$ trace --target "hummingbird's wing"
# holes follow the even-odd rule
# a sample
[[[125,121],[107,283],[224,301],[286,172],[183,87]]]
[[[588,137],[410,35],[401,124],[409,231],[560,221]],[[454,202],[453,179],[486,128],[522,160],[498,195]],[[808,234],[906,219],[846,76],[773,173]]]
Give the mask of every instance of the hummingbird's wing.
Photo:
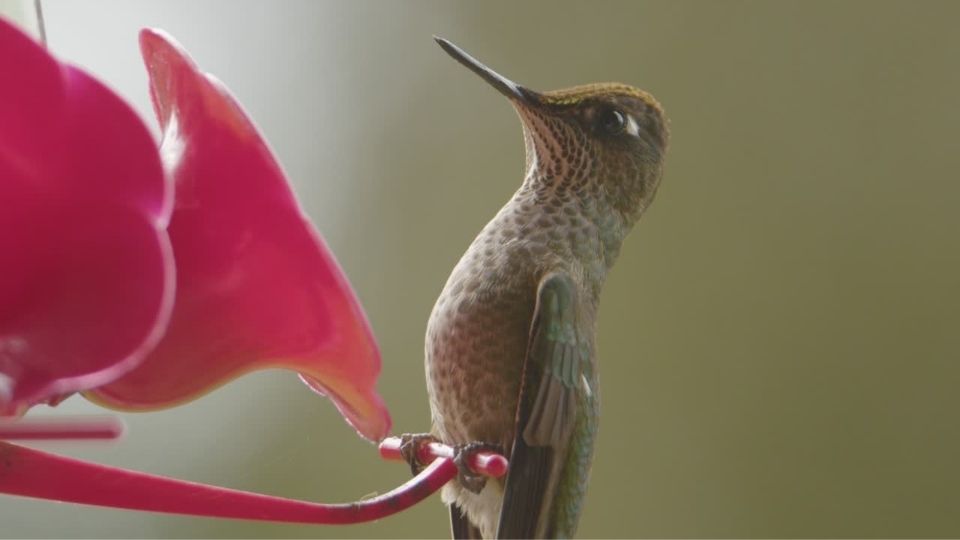
[[[552,536],[556,533],[551,515],[557,483],[581,406],[581,393],[590,391],[583,374],[589,364],[592,345],[590,338],[577,331],[577,289],[568,274],[552,273],[541,280],[538,289],[537,302],[532,322],[517,414],[515,432],[498,531],[499,538],[528,538]]]

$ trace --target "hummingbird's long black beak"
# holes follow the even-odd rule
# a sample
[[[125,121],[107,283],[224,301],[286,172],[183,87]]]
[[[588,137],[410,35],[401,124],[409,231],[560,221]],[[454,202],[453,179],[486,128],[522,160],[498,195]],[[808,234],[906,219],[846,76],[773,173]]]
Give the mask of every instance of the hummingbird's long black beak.
[[[477,60],[460,48],[444,38],[434,36],[435,41],[451,56],[463,65],[478,75],[500,92],[507,97],[526,105],[534,105],[540,102],[538,94],[504,77]]]

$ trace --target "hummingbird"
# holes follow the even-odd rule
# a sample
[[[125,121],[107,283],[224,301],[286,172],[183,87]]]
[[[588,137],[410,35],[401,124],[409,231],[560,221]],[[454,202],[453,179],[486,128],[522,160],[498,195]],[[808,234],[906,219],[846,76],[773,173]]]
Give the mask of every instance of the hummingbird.
[[[511,538],[570,537],[575,534],[588,483],[599,418],[599,384],[595,340],[600,293],[606,277],[617,258],[624,238],[653,200],[662,176],[669,135],[665,111],[649,92],[619,83],[592,84],[540,93],[501,76],[444,38],[434,39],[450,55],[508,98],[521,120],[525,150],[525,175],[518,190],[476,237],[450,275],[429,317],[425,342],[425,367],[432,421],[430,437],[467,452],[488,448],[501,449],[511,462],[505,479],[481,479],[462,466],[460,476],[443,488],[442,500],[449,505],[454,538]]]

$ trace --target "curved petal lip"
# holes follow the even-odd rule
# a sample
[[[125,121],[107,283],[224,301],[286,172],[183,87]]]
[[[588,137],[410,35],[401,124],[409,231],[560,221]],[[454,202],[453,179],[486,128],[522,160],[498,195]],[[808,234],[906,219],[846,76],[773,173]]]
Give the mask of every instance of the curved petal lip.
[[[143,30],[140,44],[150,79],[150,92],[163,135],[161,150],[165,167],[176,185],[174,208],[168,228],[177,263],[177,298],[167,333],[147,359],[128,375],[91,393],[92,399],[112,407],[139,410],[164,407],[187,402],[251,370],[279,367],[296,371],[316,390],[325,390],[350,424],[366,437],[378,441],[390,430],[389,414],[375,388],[382,361],[361,306],[332,254],[302,211],[274,155],[238,102],[218,80],[203,72],[174,40],[159,30]]]
[[[377,392],[368,390],[360,391],[350,388],[334,388],[330,383],[326,383],[316,378],[301,374],[300,379],[316,392],[329,397],[343,417],[347,420],[348,424],[356,430],[358,434],[367,439],[376,442],[381,441],[388,436],[392,427],[392,421],[386,405]]]

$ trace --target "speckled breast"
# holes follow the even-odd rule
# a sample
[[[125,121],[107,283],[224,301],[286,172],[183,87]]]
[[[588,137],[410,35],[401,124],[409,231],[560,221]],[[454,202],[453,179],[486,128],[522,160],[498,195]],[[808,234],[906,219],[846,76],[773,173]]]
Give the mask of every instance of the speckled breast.
[[[435,434],[447,443],[462,443],[478,441],[500,444],[508,449],[511,442],[520,382],[535,301],[536,287],[541,274],[543,261],[531,256],[529,243],[519,240],[515,231],[509,225],[509,212],[501,212],[479,235],[456,266],[435,305],[428,324],[426,339],[426,373]]]

